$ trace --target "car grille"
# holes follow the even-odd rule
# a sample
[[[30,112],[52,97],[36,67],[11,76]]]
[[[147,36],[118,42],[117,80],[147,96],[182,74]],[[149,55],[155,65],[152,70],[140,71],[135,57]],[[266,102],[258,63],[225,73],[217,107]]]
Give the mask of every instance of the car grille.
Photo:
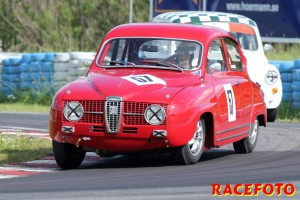
[[[125,102],[124,105],[124,124],[127,125],[149,125],[146,121],[144,117],[144,113],[147,108],[152,104],[148,103],[141,103],[129,102]],[[162,124],[162,125],[166,125],[166,119]],[[165,109],[166,111],[166,105],[161,105]]]
[[[144,117],[144,113],[147,108],[151,105],[151,103],[131,102],[122,102],[120,98],[112,97],[114,98],[109,98],[105,101],[97,101],[89,100],[77,101],[84,107],[84,112],[83,116],[77,123],[91,123],[90,130],[92,132],[106,132],[115,133],[119,132],[120,124],[123,119],[123,126],[122,133],[130,134],[134,134],[138,132],[138,127],[134,126],[146,125],[152,126],[147,123]],[[162,104],[160,105],[166,110],[167,106]],[[65,101],[64,104],[65,105],[72,101]],[[69,121],[63,117],[64,123]],[[166,125],[166,120],[160,125]]]
[[[77,122],[82,123],[88,123],[99,124],[103,124],[104,122],[104,117],[103,113],[104,109],[104,101],[77,101],[83,106],[84,110],[84,114],[82,118]],[[64,107],[65,105],[72,101],[65,101],[64,103]],[[67,119],[63,118],[63,121],[68,121]]]
[[[117,133],[119,130],[121,118],[121,113],[122,99],[118,97],[108,97],[105,103],[105,116],[106,128],[108,132],[113,133]]]

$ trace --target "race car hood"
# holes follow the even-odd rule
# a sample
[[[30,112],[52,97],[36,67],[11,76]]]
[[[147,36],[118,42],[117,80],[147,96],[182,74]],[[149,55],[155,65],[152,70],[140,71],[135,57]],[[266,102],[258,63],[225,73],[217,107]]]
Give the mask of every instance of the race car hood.
[[[96,73],[91,71],[86,78],[86,80],[89,84],[91,88],[97,92],[104,100],[108,97],[114,96],[121,97],[123,101],[137,101],[141,102],[162,103],[169,103],[173,96],[181,90],[188,86],[200,81],[200,76],[196,74],[185,72],[166,70],[151,69],[139,69],[135,70],[125,69],[108,69],[102,70]],[[88,90],[83,93],[88,95]]]

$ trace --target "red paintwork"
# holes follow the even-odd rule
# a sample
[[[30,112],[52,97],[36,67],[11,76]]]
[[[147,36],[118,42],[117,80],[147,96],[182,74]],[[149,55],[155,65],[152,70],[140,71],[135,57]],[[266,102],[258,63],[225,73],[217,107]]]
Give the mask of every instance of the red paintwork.
[[[207,128],[207,136],[206,148],[216,147],[237,141],[248,136],[250,126],[258,116],[261,116],[260,125],[266,125],[266,109],[260,88],[249,79],[246,68],[246,60],[243,56],[244,72],[234,72],[230,71],[213,74],[206,73],[206,59],[203,59],[200,69],[203,74],[201,76],[190,71],[183,72],[159,69],[143,69],[138,67],[105,69],[98,66],[95,59],[91,66],[87,76],[70,83],[61,89],[54,98],[51,108],[50,119],[50,135],[53,140],[70,143],[89,148],[119,152],[164,148],[185,145],[192,137],[195,131],[197,121],[203,116],[212,116],[213,126]],[[167,116],[166,120],[167,126],[163,125],[155,126],[139,124],[137,134],[125,134],[121,133],[115,134],[90,132],[90,125],[97,126],[97,124],[71,122],[63,121],[63,101],[93,100],[98,101],[105,101],[106,96],[119,96],[123,98],[123,102],[140,102],[167,105]],[[102,46],[107,40],[117,37],[151,37],[187,39],[197,41],[203,44],[204,52],[203,57],[207,58],[208,46],[212,40],[219,37],[229,37],[233,39],[228,33],[218,28],[179,24],[142,23],[144,24],[132,24],[119,26],[111,30],[104,39],[99,48],[98,56],[102,59],[100,54]],[[167,82],[166,86],[161,84],[142,86],[138,86],[119,77],[140,74],[150,74]],[[227,103],[223,85],[231,82],[236,100],[236,121],[228,122],[228,116]],[[167,130],[168,134],[166,138],[155,138],[151,135],[153,130]],[[61,133],[61,125],[66,126],[74,126],[76,131],[72,134]],[[77,140],[85,136],[91,140]],[[122,120],[120,131],[124,125]]]

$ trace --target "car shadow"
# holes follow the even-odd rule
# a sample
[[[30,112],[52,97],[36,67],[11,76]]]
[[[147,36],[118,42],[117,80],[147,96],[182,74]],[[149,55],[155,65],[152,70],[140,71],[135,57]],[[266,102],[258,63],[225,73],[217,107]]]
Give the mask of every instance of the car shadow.
[[[171,153],[167,153],[163,154],[159,154],[129,155],[121,155],[108,158],[99,157],[99,161],[98,159],[91,162],[86,162],[86,158],[80,167],[80,169],[106,168],[131,168],[154,167],[177,166],[178,166],[173,160]],[[203,153],[199,161],[200,162],[205,162],[218,159],[222,157],[225,157],[236,153],[232,150],[222,149],[212,149],[204,152]]]
[[[208,150],[204,152],[203,153],[199,161],[200,162],[201,162],[217,159],[223,157],[225,157],[229,155],[235,154],[235,151],[234,150],[222,149],[211,149],[209,150]]]

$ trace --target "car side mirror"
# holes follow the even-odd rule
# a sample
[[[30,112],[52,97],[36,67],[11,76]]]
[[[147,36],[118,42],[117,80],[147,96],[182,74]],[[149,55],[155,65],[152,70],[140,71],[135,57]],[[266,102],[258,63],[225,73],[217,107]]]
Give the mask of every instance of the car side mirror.
[[[220,63],[218,62],[211,64],[209,67],[210,70],[213,71],[219,71],[217,72],[222,71],[222,67]]]
[[[265,44],[263,47],[265,52],[271,52],[273,49],[272,45],[268,44]]]

